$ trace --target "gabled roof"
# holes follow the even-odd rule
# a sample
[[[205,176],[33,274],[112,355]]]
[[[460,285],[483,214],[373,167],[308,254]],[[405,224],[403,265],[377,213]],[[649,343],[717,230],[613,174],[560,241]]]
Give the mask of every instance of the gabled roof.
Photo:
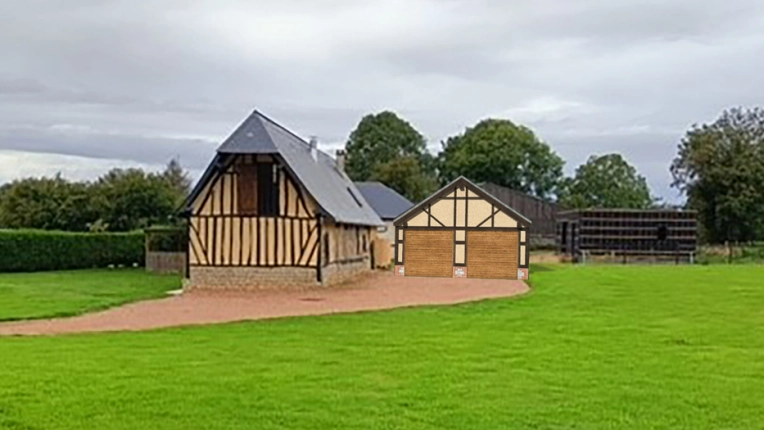
[[[397,217],[394,221],[394,225],[400,225],[406,221],[420,209],[426,205],[450,193],[456,186],[465,185],[479,196],[495,205],[495,206],[504,211],[509,215],[517,220],[520,225],[527,227],[531,227],[532,221],[510,207],[463,176],[461,176],[434,193],[429,197]]]
[[[392,220],[412,207],[413,203],[394,190],[379,182],[356,182],[355,184],[365,199],[383,220]]]
[[[270,125],[276,125],[256,110],[217,148],[217,153],[242,154],[272,154],[279,153],[279,149],[274,139],[280,139],[280,133],[277,132],[273,133],[275,127]]]
[[[336,167],[334,159],[317,149],[315,160],[311,154],[310,146],[307,142],[256,110],[219,146],[215,158],[196,185],[186,202],[187,209],[221,167],[217,167],[231,154],[268,154],[280,156],[290,171],[314,199],[324,214],[342,223],[380,226],[384,224],[347,175]]]

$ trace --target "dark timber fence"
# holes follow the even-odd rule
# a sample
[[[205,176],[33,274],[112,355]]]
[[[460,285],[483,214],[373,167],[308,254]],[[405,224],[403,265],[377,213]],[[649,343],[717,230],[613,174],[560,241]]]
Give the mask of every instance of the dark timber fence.
[[[561,210],[558,205],[530,195],[505,187],[490,183],[483,183],[481,188],[532,221],[532,225],[529,236],[531,247],[554,247],[556,236],[556,213]]]

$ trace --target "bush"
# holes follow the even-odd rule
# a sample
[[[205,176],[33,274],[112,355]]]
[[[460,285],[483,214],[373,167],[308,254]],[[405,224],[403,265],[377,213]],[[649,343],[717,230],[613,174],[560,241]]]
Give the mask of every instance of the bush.
[[[144,236],[142,232],[120,233],[75,233],[52,231],[26,230],[0,230],[0,272],[22,272],[79,269],[105,267],[112,265],[122,265],[131,266],[135,264],[144,265]]]
[[[188,246],[187,237],[187,230],[183,227],[175,227],[171,226],[163,227],[151,227],[144,230],[146,234],[147,242],[147,248],[149,252],[185,252]]]
[[[701,264],[725,264],[729,263],[736,264],[764,264],[764,245],[758,243],[756,244],[734,245],[729,249],[724,246],[704,246],[699,248],[696,261]]]

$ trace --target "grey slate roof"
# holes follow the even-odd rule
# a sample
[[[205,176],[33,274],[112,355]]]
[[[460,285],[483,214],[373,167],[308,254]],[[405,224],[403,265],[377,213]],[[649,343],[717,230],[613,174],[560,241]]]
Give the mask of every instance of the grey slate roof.
[[[242,154],[271,154],[278,153],[279,149],[274,141],[274,136],[268,131],[269,126],[272,122],[255,110],[217,149],[217,153]]]
[[[383,220],[392,220],[413,207],[413,203],[394,190],[379,182],[356,182],[355,184],[366,200]]]
[[[227,154],[276,154],[281,156],[298,180],[316,201],[324,213],[338,222],[352,224],[380,226],[384,224],[370,205],[345,173],[337,169],[333,158],[319,150],[315,160],[311,154],[309,144],[296,135],[256,110],[219,146],[215,161]],[[186,202],[190,204],[201,191],[214,172],[205,172]]]

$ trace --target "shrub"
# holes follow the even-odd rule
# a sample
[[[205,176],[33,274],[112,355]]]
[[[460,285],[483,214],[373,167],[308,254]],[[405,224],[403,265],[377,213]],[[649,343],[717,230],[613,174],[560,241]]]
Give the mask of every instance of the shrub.
[[[144,265],[144,236],[142,232],[120,233],[76,233],[53,231],[25,230],[0,230],[0,272],[22,272],[77,269],[106,267],[110,265]]]
[[[147,240],[147,248],[149,252],[185,252],[188,246],[186,229],[184,227],[172,226],[157,226],[144,229]]]

